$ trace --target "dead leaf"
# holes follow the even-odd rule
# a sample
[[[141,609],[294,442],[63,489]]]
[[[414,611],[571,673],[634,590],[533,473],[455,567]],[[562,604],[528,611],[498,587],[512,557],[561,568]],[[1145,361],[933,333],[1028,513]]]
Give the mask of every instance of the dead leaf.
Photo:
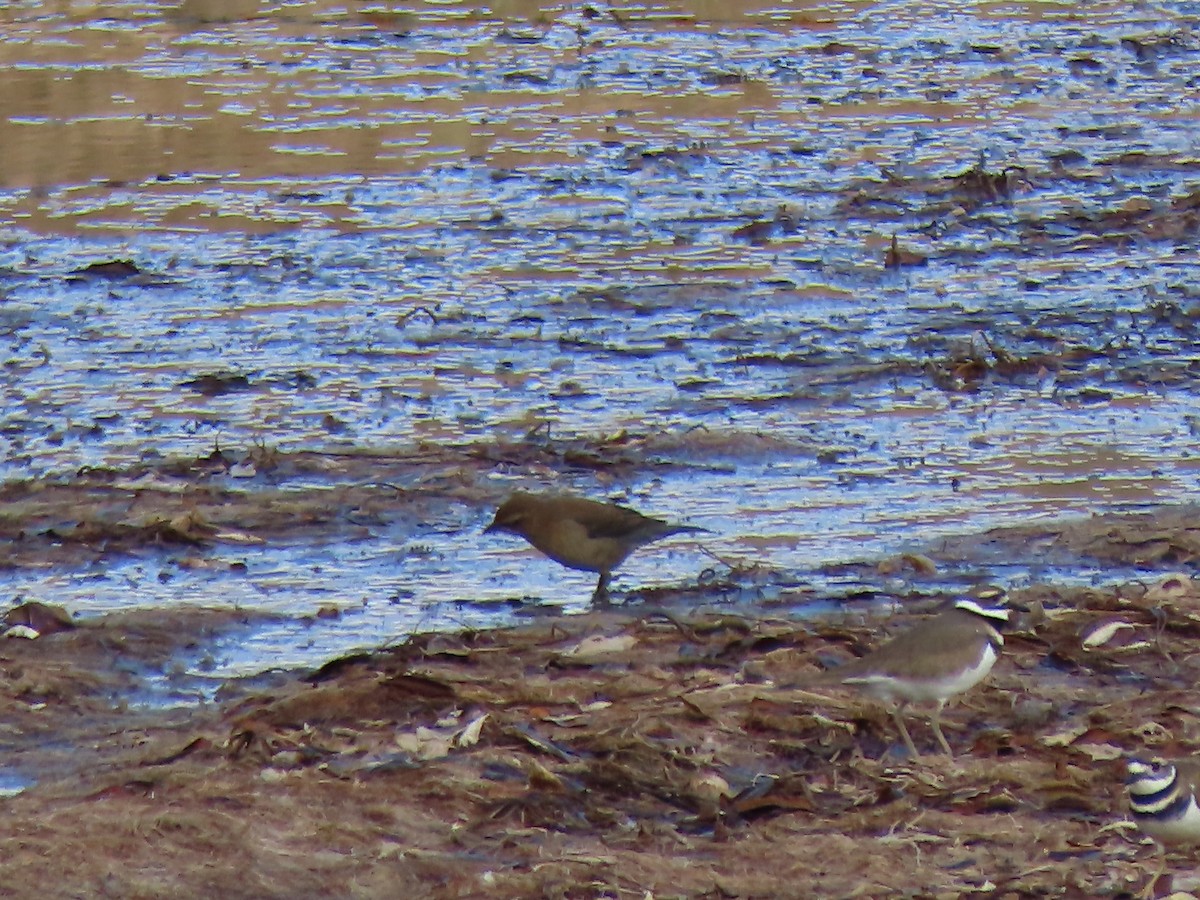
[[[561,658],[572,662],[588,664],[606,657],[628,652],[637,644],[637,638],[628,634],[610,636],[602,635],[592,635],[585,638],[573,647],[560,654]]]
[[[528,759],[525,764],[530,786],[535,789],[563,792],[566,788],[564,782],[559,776],[552,772],[535,759]]]
[[[10,626],[25,626],[34,632],[33,637],[43,634],[51,634],[62,631],[74,629],[78,627],[64,607],[35,601],[30,601],[19,605],[7,611],[3,617],[3,624]],[[11,634],[7,636],[20,637],[29,637],[29,634]]]
[[[452,737],[444,732],[422,726],[418,726],[415,731],[405,732],[396,735],[394,742],[397,747],[417,759],[426,760],[441,758],[449,755],[452,745]]]
[[[1121,758],[1125,752],[1122,748],[1109,744],[1079,743],[1073,748],[1086,755],[1093,760],[1098,761],[1107,761]]]
[[[937,574],[937,565],[933,560],[924,555],[912,553],[906,553],[884,559],[877,566],[877,571],[881,574],[887,575],[896,574],[907,569],[912,570],[915,574],[923,576],[932,576]]]
[[[483,725],[489,717],[489,713],[483,713],[470,721],[459,733],[455,739],[455,744],[460,747],[469,747],[473,746],[479,742]]]
[[[1070,745],[1089,730],[1091,726],[1084,724],[1074,724],[1055,733],[1042,736],[1039,741],[1046,747],[1064,747]]]
[[[1187,573],[1172,573],[1161,578],[1158,582],[1146,590],[1145,599],[1150,602],[1156,604],[1194,594],[1195,590],[1192,579]]]
[[[1081,642],[1084,650],[1095,650],[1102,647],[1110,651],[1133,651],[1147,648],[1151,645],[1149,641],[1139,635],[1138,626],[1118,618],[1102,620],[1084,629]]]

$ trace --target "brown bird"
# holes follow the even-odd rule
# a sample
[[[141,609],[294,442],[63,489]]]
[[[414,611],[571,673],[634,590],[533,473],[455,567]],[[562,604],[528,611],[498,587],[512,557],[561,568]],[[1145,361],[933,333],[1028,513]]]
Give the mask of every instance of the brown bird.
[[[869,695],[893,705],[892,716],[912,758],[920,757],[900,714],[910,702],[935,701],[936,707],[931,717],[931,725],[939,744],[949,757],[953,755],[940,726],[940,713],[950,698],[973,687],[987,676],[998,657],[1004,641],[998,628],[1009,621],[1010,611],[1001,607],[983,606],[974,599],[960,599],[950,608],[902,633],[865,656],[848,662],[807,681],[804,686],[834,684],[856,687]]]
[[[503,532],[518,535],[547,556],[566,567],[599,573],[599,581],[593,596],[593,601],[602,601],[608,598],[608,585],[613,572],[636,548],[674,534],[708,531],[695,526],[681,525],[646,516],[630,508],[564,495],[539,496],[517,491],[501,505],[484,533]]]

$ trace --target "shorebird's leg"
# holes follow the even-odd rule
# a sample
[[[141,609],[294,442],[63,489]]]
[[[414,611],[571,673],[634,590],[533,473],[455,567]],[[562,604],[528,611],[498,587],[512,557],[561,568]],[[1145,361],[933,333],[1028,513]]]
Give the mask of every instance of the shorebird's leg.
[[[931,721],[932,729],[940,745],[949,758],[953,758],[953,753],[940,727],[940,716],[946,702],[944,699],[938,701],[937,705],[931,717]]]
[[[1138,895],[1141,900],[1153,900],[1156,896],[1156,887],[1159,880],[1166,872],[1167,864],[1166,853],[1165,848],[1156,841],[1155,844],[1155,854],[1158,860],[1158,866]]]
[[[919,759],[920,755],[913,742],[903,719],[903,715],[904,705],[893,708],[892,716],[912,759]]]

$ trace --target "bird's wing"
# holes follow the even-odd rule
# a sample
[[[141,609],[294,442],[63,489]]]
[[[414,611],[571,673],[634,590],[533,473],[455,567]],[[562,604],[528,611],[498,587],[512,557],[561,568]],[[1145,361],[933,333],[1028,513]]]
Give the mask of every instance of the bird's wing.
[[[665,522],[645,516],[634,510],[623,507],[612,506],[599,510],[584,509],[572,517],[584,527],[589,537],[595,539],[626,539],[645,530],[665,526]]]

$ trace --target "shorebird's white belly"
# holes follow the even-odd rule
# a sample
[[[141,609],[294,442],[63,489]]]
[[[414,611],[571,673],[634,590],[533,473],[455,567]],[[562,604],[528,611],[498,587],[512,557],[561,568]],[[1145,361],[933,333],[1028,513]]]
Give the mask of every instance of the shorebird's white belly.
[[[1136,821],[1145,833],[1164,844],[1193,843],[1200,843],[1200,808],[1192,796],[1183,817],[1172,820],[1159,820],[1152,817],[1138,817]]]
[[[985,647],[978,661],[973,666],[947,677],[915,680],[901,680],[885,674],[871,674],[848,679],[844,683],[859,685],[869,692],[883,699],[897,699],[914,702],[943,700],[969,689],[985,678],[999,657],[995,649],[989,642]]]

